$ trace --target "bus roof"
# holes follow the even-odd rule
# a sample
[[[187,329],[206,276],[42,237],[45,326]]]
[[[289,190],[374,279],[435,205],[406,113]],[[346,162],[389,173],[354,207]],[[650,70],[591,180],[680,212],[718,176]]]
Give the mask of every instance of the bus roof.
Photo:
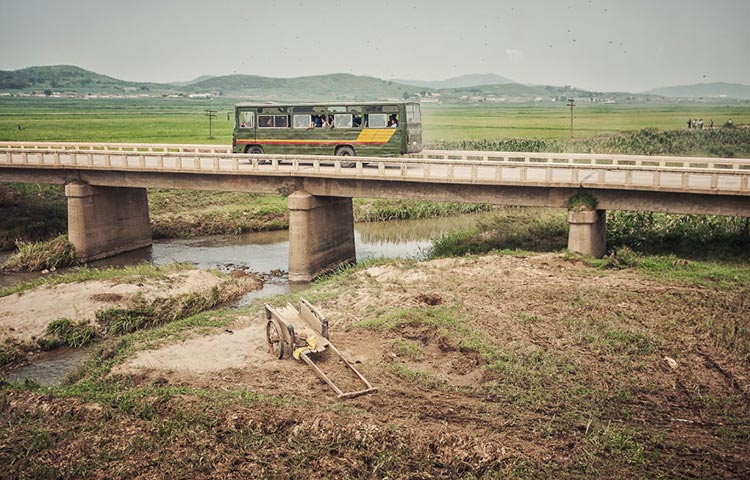
[[[333,101],[331,102],[290,102],[280,103],[274,102],[252,103],[241,103],[235,104],[235,107],[256,107],[289,106],[312,107],[339,106],[353,106],[388,105],[394,105],[419,104],[419,102],[411,101],[384,101],[380,102],[376,101]]]

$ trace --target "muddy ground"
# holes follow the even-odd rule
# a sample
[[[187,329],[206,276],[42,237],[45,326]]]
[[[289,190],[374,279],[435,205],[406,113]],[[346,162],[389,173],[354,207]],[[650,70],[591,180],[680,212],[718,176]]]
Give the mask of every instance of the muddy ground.
[[[96,364],[69,385],[52,391],[6,388],[0,391],[0,407],[6,420],[0,428],[0,462],[9,466],[6,477],[169,478],[750,478],[750,364],[738,341],[750,318],[747,286],[710,287],[652,279],[632,270],[605,271],[557,254],[527,256],[492,256],[385,264],[343,274],[304,293],[330,318],[332,342],[380,391],[343,402],[300,361],[272,358],[264,342],[265,319],[260,308],[210,314],[205,325],[177,333],[135,338],[105,345]],[[343,386],[355,388],[328,352],[318,360]]]

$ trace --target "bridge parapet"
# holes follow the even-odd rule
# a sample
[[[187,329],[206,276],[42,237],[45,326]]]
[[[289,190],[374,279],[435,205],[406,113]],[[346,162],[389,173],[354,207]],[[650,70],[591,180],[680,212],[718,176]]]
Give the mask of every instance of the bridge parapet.
[[[92,170],[225,175],[401,181],[440,184],[461,184],[535,187],[607,189],[748,196],[750,192],[750,160],[683,157],[662,157],[591,154],[492,152],[426,151],[416,156],[391,158],[288,155],[260,155],[221,153],[193,145],[155,146],[132,144],[119,144],[109,148],[103,144],[53,144],[48,148],[33,148],[29,145],[22,147],[5,147],[0,143],[0,167],[13,167],[88,171]],[[349,163],[354,163],[354,168],[345,168]]]

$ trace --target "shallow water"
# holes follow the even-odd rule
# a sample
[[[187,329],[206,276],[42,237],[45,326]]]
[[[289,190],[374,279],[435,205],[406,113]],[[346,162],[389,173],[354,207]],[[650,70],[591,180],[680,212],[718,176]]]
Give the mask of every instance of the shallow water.
[[[248,305],[255,298],[291,293],[306,288],[306,284],[289,284],[286,275],[288,268],[288,230],[237,235],[201,237],[182,239],[156,240],[151,247],[127,253],[92,263],[92,266],[128,265],[146,261],[159,265],[177,262],[191,263],[201,268],[217,268],[223,270],[240,269],[261,274],[265,281],[262,289],[247,294],[236,302],[236,306]],[[430,246],[432,238],[443,232],[473,226],[482,215],[465,215],[456,217],[415,220],[363,223],[355,223],[355,249],[359,261],[371,258],[423,258]]]
[[[92,348],[60,348],[47,352],[42,352],[34,356],[29,363],[13,370],[8,373],[8,380],[22,382],[26,380],[33,381],[43,386],[47,386],[58,385],[68,376],[72,373],[92,355]]]

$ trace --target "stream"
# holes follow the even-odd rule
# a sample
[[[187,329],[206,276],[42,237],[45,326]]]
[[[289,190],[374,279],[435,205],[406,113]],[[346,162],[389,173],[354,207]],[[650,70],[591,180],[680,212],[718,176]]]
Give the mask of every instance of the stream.
[[[287,279],[288,261],[288,230],[277,231],[180,239],[155,240],[151,247],[118,255],[88,264],[95,267],[123,266],[149,262],[160,265],[176,262],[190,263],[200,268],[217,268],[225,271],[240,269],[261,274],[265,285],[259,290],[247,293],[227,307],[236,308],[250,304],[256,298],[292,293],[306,288],[308,284],[290,284]],[[431,239],[444,232],[473,227],[484,214],[429,219],[363,223],[355,223],[355,245],[358,262],[370,258],[423,258],[431,244]],[[15,381],[33,380],[42,385],[58,384],[90,356],[91,349],[60,349],[50,352],[41,352],[28,364],[15,369],[8,374],[8,379]],[[0,286],[6,286],[40,277],[41,273],[0,274]],[[4,251],[0,261],[4,262],[8,255]]]

